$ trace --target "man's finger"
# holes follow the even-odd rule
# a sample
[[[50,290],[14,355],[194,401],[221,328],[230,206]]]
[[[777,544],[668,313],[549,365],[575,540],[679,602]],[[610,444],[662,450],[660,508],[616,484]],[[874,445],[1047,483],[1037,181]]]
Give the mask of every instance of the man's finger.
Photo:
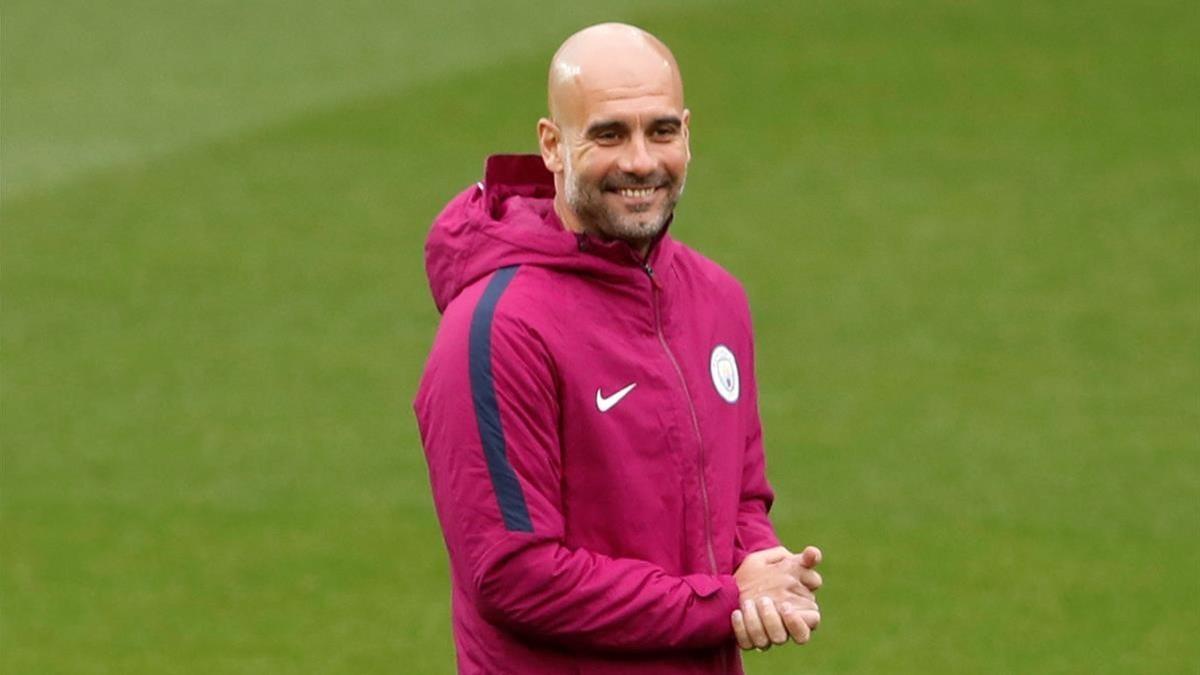
[[[806,574],[815,574],[815,571],[809,568],[804,565],[804,559],[802,554],[796,554],[780,562],[779,565],[782,565],[788,574],[795,578],[797,582],[797,586],[802,586],[806,589],[809,587],[803,583]]]
[[[807,546],[799,555],[803,566],[811,569],[822,562],[823,555],[820,549],[814,546]]]
[[[801,620],[809,627],[810,631],[816,631],[820,624],[821,616],[820,612],[815,610],[797,610],[792,613],[798,615]]]
[[[819,606],[814,597],[806,597],[796,596],[779,604],[778,608],[781,615],[785,613],[797,610],[806,610],[819,611]]]
[[[771,645],[771,641],[766,633],[758,613],[755,603],[753,599],[745,599],[742,604],[742,609],[743,618],[750,640],[756,648],[763,649],[767,648]]]
[[[787,591],[795,596],[815,601],[815,594],[813,590],[809,588],[799,581],[796,581],[794,584],[788,587]]]
[[[735,638],[740,648],[744,650],[749,650],[755,648],[748,635],[744,620],[742,611],[740,609],[733,612],[731,618],[731,622],[734,630]]]
[[[765,596],[759,599],[759,617],[763,624],[765,631],[773,644],[785,644],[788,639],[788,632],[773,601]]]
[[[823,583],[823,579],[819,572],[807,568],[800,569],[799,580],[806,588],[812,591],[819,589]]]
[[[782,618],[794,642],[801,645],[805,644],[811,639],[811,630],[802,616],[802,610],[787,608],[791,611],[783,611]]]

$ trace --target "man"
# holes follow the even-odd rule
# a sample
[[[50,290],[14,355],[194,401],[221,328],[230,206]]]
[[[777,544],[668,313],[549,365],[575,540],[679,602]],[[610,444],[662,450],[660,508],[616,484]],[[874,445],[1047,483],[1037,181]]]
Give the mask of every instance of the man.
[[[436,305],[444,314],[415,402],[437,509],[452,564],[454,634],[460,673],[741,673],[739,649],[807,640],[821,618],[812,592],[821,584],[818,549],[810,547],[797,556],[780,546],[767,515],[773,496],[765,478],[748,304],[740,285],[721,268],[671,238],[666,231],[684,184],[689,155],[689,122],[679,70],[669,50],[654,37],[630,25],[604,24],[581,31],[564,42],[551,63],[548,91],[549,117],[538,122],[540,156],[492,156],[482,182],[455,197],[435,221],[426,248],[427,271]]]

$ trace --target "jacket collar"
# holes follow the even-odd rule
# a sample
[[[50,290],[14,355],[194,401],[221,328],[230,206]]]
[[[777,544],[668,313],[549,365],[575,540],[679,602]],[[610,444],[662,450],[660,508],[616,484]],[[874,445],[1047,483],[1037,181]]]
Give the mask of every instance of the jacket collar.
[[[547,170],[540,155],[528,154],[499,154],[490,156],[486,160],[483,187],[490,206],[495,209],[507,198],[514,196],[553,201],[556,195],[554,174]],[[587,233],[568,233],[576,238],[578,250],[586,254],[595,255],[618,264],[650,269],[655,273],[668,268],[674,253],[675,243],[668,233],[675,214],[671,214],[665,226],[652,243],[645,258],[625,241],[606,239]],[[544,224],[558,231],[568,232],[553,208],[548,208],[543,217]]]

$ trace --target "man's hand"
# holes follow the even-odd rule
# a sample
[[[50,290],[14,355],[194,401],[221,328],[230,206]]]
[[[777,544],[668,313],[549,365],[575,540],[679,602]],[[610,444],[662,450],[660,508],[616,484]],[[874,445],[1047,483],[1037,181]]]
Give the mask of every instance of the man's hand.
[[[731,620],[739,646],[745,649],[757,648],[766,649],[772,645],[785,643],[790,635],[797,644],[805,644],[820,622],[820,612],[813,593],[822,585],[822,577],[813,568],[821,562],[822,554],[818,548],[809,546],[797,556],[782,546],[749,554],[734,575],[741,592],[742,608],[734,611]]]

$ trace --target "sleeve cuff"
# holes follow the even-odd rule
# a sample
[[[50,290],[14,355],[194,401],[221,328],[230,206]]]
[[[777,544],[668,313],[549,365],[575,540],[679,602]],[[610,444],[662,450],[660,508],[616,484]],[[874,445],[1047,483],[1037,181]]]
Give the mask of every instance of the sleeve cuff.
[[[732,612],[739,607],[740,592],[732,575],[710,575],[697,574],[682,577],[684,581],[693,591],[697,597],[696,608],[703,608],[703,612],[695,616],[707,616],[697,628],[696,641],[698,645],[715,645],[733,639],[731,619]]]

